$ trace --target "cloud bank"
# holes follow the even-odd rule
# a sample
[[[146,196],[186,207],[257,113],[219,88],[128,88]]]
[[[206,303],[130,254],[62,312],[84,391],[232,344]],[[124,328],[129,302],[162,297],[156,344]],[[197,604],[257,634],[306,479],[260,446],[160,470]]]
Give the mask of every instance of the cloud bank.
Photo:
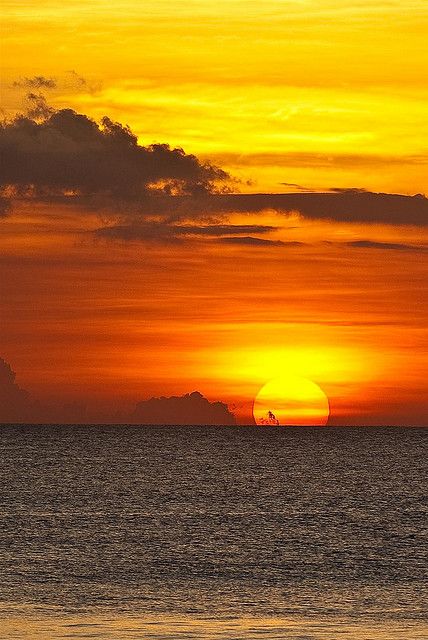
[[[235,417],[229,410],[226,404],[219,402],[209,402],[199,391],[180,396],[152,398],[138,403],[131,417],[132,422],[138,422],[143,424],[164,425],[231,425],[236,424]]]
[[[226,404],[222,402],[210,402],[200,392],[195,392],[179,396],[152,398],[138,403],[130,416],[123,415],[119,421],[144,424],[181,425],[232,425],[236,424],[235,416],[230,412]],[[87,406],[77,401],[73,401],[63,404],[56,403],[42,405],[31,398],[30,394],[16,383],[16,374],[5,360],[0,357],[0,423],[44,422],[49,423],[82,423],[97,419],[97,414],[92,414]],[[112,416],[102,417],[102,422],[118,422],[118,416]]]
[[[182,240],[191,236],[217,236],[223,243],[238,244],[289,244],[274,240],[254,237],[253,234],[264,234],[275,231],[275,227],[260,225],[227,225],[223,222],[234,213],[247,213],[256,214],[268,210],[287,216],[296,211],[306,219],[337,221],[338,222],[414,226],[426,227],[428,223],[428,199],[423,195],[409,196],[397,194],[374,193],[355,189],[349,190],[334,190],[324,193],[262,194],[232,194],[208,193],[191,196],[158,194],[147,198],[142,211],[137,214],[130,214],[116,224],[101,228],[94,233],[101,237],[126,240]],[[190,219],[199,222],[198,226],[175,225],[176,221]],[[146,220],[144,210],[162,222],[156,226]],[[206,225],[207,218],[217,220],[216,224]],[[224,236],[243,236],[228,239]]]
[[[420,194],[410,196],[397,194],[373,193],[358,189],[345,190],[337,189],[323,193],[308,192],[280,194],[214,194],[206,198],[200,198],[198,202],[193,203],[188,199],[188,205],[191,210],[198,207],[208,214],[220,213],[225,214],[236,212],[256,213],[268,209],[286,214],[295,211],[307,218],[343,222],[373,223],[426,226],[428,222],[428,198]]]

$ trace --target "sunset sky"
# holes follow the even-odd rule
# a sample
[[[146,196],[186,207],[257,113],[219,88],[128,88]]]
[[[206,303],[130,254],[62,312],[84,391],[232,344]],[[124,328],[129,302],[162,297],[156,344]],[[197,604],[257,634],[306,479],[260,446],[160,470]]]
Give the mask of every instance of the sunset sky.
[[[100,0],[5,0],[2,5],[2,111],[0,186],[4,211],[0,223],[1,357],[16,373],[16,384],[31,395],[19,399],[14,385],[4,377],[0,400],[15,406],[17,419],[97,421],[129,418],[137,403],[153,397],[178,396],[198,391],[211,402],[224,401],[240,423],[250,423],[253,399],[268,380],[295,376],[316,382],[330,400],[330,425],[422,425],[428,421],[428,201],[425,196],[428,171],[428,56],[426,42],[428,7],[425,0],[398,1],[332,0],[201,0],[141,2],[119,0],[110,6]],[[20,415],[15,405],[21,401],[26,408]]]

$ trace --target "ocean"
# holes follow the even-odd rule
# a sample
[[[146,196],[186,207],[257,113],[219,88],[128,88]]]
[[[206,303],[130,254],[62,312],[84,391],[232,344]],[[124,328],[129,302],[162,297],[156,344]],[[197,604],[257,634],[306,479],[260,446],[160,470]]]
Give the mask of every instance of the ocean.
[[[126,425],[4,425],[0,427],[0,638],[74,638],[166,640],[170,639],[409,640],[428,639],[428,502],[427,497],[428,429],[402,428],[163,427]]]

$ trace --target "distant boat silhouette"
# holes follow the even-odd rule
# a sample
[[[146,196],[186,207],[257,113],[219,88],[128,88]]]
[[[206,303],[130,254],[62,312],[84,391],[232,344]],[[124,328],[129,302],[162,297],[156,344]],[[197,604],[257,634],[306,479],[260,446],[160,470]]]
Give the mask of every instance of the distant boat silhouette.
[[[267,413],[267,417],[265,418],[263,417],[259,419],[259,424],[269,426],[280,426],[280,422],[279,421],[271,410],[270,409]]]

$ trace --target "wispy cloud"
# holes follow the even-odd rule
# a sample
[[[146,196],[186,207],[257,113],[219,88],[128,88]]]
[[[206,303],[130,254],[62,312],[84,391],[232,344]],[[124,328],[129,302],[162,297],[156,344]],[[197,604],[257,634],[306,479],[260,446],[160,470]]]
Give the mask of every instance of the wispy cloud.
[[[17,80],[12,83],[15,88],[38,89],[53,89],[57,87],[57,82],[55,78],[50,77],[46,77],[42,75],[38,75],[31,77],[24,77]]]

